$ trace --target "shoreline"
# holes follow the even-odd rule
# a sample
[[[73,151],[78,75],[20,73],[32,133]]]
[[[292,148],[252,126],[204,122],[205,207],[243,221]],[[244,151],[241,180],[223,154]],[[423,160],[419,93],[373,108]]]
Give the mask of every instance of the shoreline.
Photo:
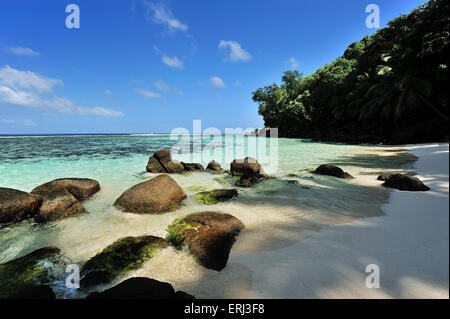
[[[449,298],[448,255],[449,248],[448,207],[448,144],[435,144],[405,145],[407,151],[418,158],[413,165],[416,175],[433,189],[425,193],[391,191],[389,201],[382,206],[385,216],[359,219],[349,223],[330,226],[303,241],[279,250],[252,254],[231,253],[229,264],[237,263],[252,270],[251,298]],[[380,269],[380,289],[370,289],[365,286],[366,275],[365,269],[368,264],[377,264]]]

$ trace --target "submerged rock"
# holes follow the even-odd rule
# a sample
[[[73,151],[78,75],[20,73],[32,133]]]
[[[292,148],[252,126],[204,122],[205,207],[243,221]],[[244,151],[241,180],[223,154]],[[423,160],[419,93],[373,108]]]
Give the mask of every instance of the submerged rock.
[[[184,171],[203,171],[204,169],[204,167],[199,163],[187,163],[181,162],[184,168]]]
[[[187,197],[183,190],[169,175],[164,174],[155,177],[147,181],[138,184],[128,189],[115,201],[114,206],[127,212],[136,213],[158,213],[170,211],[178,207],[183,199]]]
[[[408,175],[398,174],[394,174],[389,177],[382,185],[386,187],[397,189],[403,191],[428,191],[431,189],[430,188],[422,183],[418,178],[409,176]]]
[[[86,199],[96,193],[100,190],[100,185],[98,181],[92,179],[84,178],[59,178],[41,185],[32,190],[31,194],[37,194],[44,197],[48,194],[59,191],[64,190],[72,194],[75,198],[79,200]]]
[[[24,192],[19,190],[8,188],[0,188],[0,223],[6,223],[17,222],[33,216],[36,214],[42,201],[42,197]]]
[[[245,159],[235,159],[230,165],[230,172],[232,176],[240,176],[240,181],[236,182],[236,186],[241,187],[250,187],[257,182],[260,178],[268,179],[269,177],[264,171],[261,165],[255,159],[250,157],[246,157]]]
[[[191,252],[200,264],[207,268],[219,271],[225,267],[228,260],[229,254],[237,236],[245,227],[241,221],[232,215],[214,212],[203,212],[191,214],[181,219],[175,220],[168,228],[168,241],[177,248],[180,249],[184,246]]]
[[[215,171],[217,172],[221,172],[222,170],[220,163],[214,160],[211,160],[208,164],[206,169],[209,170]]]
[[[230,165],[230,171],[233,176],[246,176],[252,178],[268,178],[267,174],[264,171],[261,165],[255,159],[250,157],[246,157],[245,159],[235,159]]]
[[[44,199],[34,219],[38,222],[46,222],[55,220],[78,214],[85,212],[85,210],[81,203],[71,194],[65,190],[60,190],[45,195]]]
[[[146,172],[157,173],[179,173],[185,170],[183,164],[178,161],[172,159],[170,150],[166,149],[155,152],[149,159],[149,161],[146,167]]]
[[[238,196],[238,191],[234,189],[216,189],[216,190],[201,192],[193,195],[192,197],[198,202],[202,204],[209,205],[216,204],[218,203],[227,201],[233,198]]]
[[[239,180],[236,182],[235,186],[240,187],[247,188],[252,187],[252,186],[256,181],[257,180],[252,180],[249,178],[245,176],[241,176]]]
[[[182,291],[175,291],[171,284],[153,279],[142,277],[133,277],[122,282],[117,285],[102,292],[95,292],[88,295],[86,299],[194,299],[196,298]]]
[[[27,290],[29,293],[35,291],[33,287],[49,283],[55,280],[52,265],[55,263],[59,262],[59,258],[61,257],[59,248],[53,247],[45,247],[36,250],[24,256],[0,265],[0,298],[16,297],[23,293],[24,295]]]
[[[350,179],[354,179],[354,177],[348,173],[343,171],[341,168],[334,165],[328,164],[323,164],[316,168],[314,172],[316,174],[334,176],[340,178]]]
[[[85,287],[98,284],[107,283],[125,275],[131,271],[139,268],[148,260],[153,257],[163,248],[167,247],[167,241],[161,238],[153,236],[142,236],[138,237],[126,237],[118,240],[104,249],[104,250],[87,261],[80,272],[81,278],[80,284]]]
[[[383,181],[387,181],[393,174],[383,173],[384,174],[380,174],[377,178],[377,180]]]

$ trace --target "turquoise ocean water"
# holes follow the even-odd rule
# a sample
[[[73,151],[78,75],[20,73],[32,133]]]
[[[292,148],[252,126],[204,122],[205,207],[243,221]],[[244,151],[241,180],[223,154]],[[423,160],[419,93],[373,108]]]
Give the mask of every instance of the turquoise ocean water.
[[[351,174],[362,177],[356,182],[338,180],[312,174],[310,170],[323,163],[334,162],[344,162],[352,153],[362,151],[367,147],[312,142],[295,139],[270,139],[251,137],[216,137],[184,136],[185,143],[180,144],[180,138],[160,135],[112,135],[100,136],[85,136],[0,137],[0,187],[9,187],[29,192],[36,186],[56,178],[69,177],[83,177],[97,179],[101,185],[101,191],[83,203],[88,213],[39,226],[30,220],[0,229],[0,262],[5,262],[45,246],[58,246],[72,263],[81,265],[88,259],[119,238],[149,234],[164,237],[168,226],[174,219],[193,212],[212,210],[230,213],[243,221],[247,229],[240,235],[232,253],[242,253],[278,249],[287,246],[314,234],[327,225],[343,222],[359,217],[376,216],[382,214],[380,207],[387,199],[387,192],[372,186],[368,187],[357,184],[370,179],[354,167]],[[257,158],[272,178],[250,189],[240,189],[240,195],[236,200],[212,206],[202,206],[189,197],[200,189],[230,188],[234,185],[225,185],[217,179],[227,175],[217,175],[206,172],[172,175],[189,196],[178,211],[157,215],[140,215],[120,212],[112,206],[116,198],[129,187],[155,176],[144,171],[148,159],[155,151],[166,148],[174,150],[173,158],[187,162],[201,162],[205,167],[211,158],[221,162],[223,168],[228,169],[232,159],[250,155]],[[225,270],[220,274],[197,265],[188,254],[170,248],[133,275],[143,275],[170,282],[178,289],[182,289],[200,297],[221,297],[220,281],[232,281],[238,270]],[[66,290],[61,280],[54,287],[60,298],[81,297],[84,292]],[[205,285],[201,286],[193,283],[206,276],[215,280],[217,287]],[[183,148],[185,152],[181,155],[174,152]]]

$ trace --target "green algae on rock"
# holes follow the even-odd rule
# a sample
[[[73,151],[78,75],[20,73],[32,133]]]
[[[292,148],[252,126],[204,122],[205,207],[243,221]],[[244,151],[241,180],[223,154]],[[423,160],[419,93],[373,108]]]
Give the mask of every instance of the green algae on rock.
[[[149,235],[150,236],[128,237],[120,239],[105,248],[104,250],[87,261],[83,267],[80,274],[82,278],[80,282],[81,286],[90,286],[110,282],[128,273],[133,270],[139,269],[144,263],[154,256],[163,248],[167,247],[167,241],[161,238]]]
[[[201,192],[193,195],[192,198],[196,200],[198,202],[205,205],[211,205],[227,201],[237,196],[238,196],[238,191],[235,189],[218,189],[214,190],[205,192]]]
[[[219,271],[225,268],[228,260],[229,254],[237,236],[245,227],[243,223],[235,217],[229,214],[208,211],[188,215],[183,218],[175,220],[168,228],[167,240],[178,249],[186,246],[190,252],[200,264],[207,268]]]
[[[49,283],[55,280],[55,269],[53,266],[61,261],[61,254],[59,249],[55,247],[45,247],[36,250],[26,255],[0,265],[0,298],[8,298],[22,291],[41,285]]]

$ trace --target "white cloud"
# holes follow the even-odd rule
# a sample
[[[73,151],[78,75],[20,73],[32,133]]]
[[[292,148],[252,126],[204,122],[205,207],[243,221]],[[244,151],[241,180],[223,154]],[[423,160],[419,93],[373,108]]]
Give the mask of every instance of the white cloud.
[[[63,85],[62,81],[58,79],[53,79],[45,77],[33,72],[29,71],[22,71],[12,68],[8,65],[6,65],[0,69],[0,79],[1,83],[7,86],[15,88],[35,89],[39,92],[48,92],[52,91],[53,87],[57,85]]]
[[[212,86],[220,88],[225,88],[226,86],[226,85],[223,80],[220,77],[214,76],[210,78],[211,82],[210,82]]]
[[[184,62],[177,58],[179,57],[175,56],[172,58],[168,56],[164,55],[162,58],[162,61],[167,65],[174,68],[178,68],[182,69],[184,66]]]
[[[226,49],[228,46],[230,50],[229,59],[234,62],[241,61],[246,61],[251,60],[252,57],[250,53],[243,49],[239,43],[235,41],[229,41],[221,40],[218,46],[219,48]]]
[[[147,8],[146,17],[150,18],[156,23],[165,25],[170,31],[174,31],[179,30],[185,32],[188,30],[188,26],[176,19],[173,15],[170,9],[166,8],[162,3],[157,4],[145,1],[144,0],[144,4]]]
[[[149,91],[142,89],[135,89],[135,92],[140,95],[146,98],[150,98],[154,99],[161,98],[161,96],[160,94],[155,92]]]
[[[99,90],[98,93],[103,94],[108,96],[112,96],[114,95],[112,91],[108,89],[104,89],[106,90]]]
[[[63,85],[62,80],[48,78],[36,73],[29,71],[23,71],[12,68],[7,65],[0,69],[0,102],[4,102],[10,104],[22,106],[48,108],[56,111],[62,113],[80,115],[94,115],[110,117],[124,117],[123,113],[108,109],[98,107],[92,108],[81,107],[75,105],[68,99],[55,96],[49,98],[48,96],[56,85]]]
[[[289,64],[291,69],[298,69],[298,68],[300,64],[296,59],[295,57],[291,57],[286,61],[285,62]]]
[[[10,120],[8,120],[10,119],[0,119],[0,123],[4,124],[15,125],[27,126],[31,127],[33,126],[37,126],[37,124],[33,121],[29,119]]]
[[[160,79],[153,82],[154,86],[160,91],[167,91],[174,92],[179,95],[181,95],[184,93],[176,87],[175,86],[171,86],[165,83],[163,80]]]
[[[7,50],[9,52],[16,55],[33,56],[39,56],[39,53],[29,48],[23,47],[8,47]]]

